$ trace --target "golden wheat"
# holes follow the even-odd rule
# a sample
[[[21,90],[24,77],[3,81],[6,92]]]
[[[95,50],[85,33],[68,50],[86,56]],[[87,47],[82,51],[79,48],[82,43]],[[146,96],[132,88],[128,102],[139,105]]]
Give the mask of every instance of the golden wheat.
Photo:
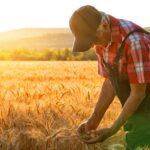
[[[5,62],[0,62],[0,134],[0,149],[5,150],[106,150],[111,147],[112,144],[117,144],[124,148],[124,135],[123,131],[118,132],[118,134],[107,140],[103,143],[92,145],[86,145],[77,138],[76,131],[79,124],[87,119],[92,112],[98,97],[103,81],[103,79],[97,74],[97,62],[46,62],[14,62],[9,61]],[[101,127],[106,127],[110,125],[120,111],[121,107],[117,100],[115,100],[105,115],[103,121],[102,119]]]

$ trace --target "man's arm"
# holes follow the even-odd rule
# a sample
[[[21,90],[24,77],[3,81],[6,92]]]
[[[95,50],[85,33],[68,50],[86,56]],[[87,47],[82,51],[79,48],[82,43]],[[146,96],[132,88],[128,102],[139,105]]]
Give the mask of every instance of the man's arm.
[[[85,143],[92,144],[98,142],[102,142],[109,137],[116,133],[127,120],[130,116],[132,116],[139,106],[143,100],[145,96],[146,86],[146,84],[132,84],[130,85],[131,89],[130,95],[126,101],[125,105],[123,107],[122,111],[117,119],[110,128],[105,128],[95,131],[96,136],[97,135],[99,135],[94,138],[88,140],[84,140]]]
[[[130,116],[132,116],[137,109],[139,105],[140,105],[143,100],[145,96],[146,86],[146,84],[130,84],[131,90],[130,95],[127,100],[124,106],[123,107],[121,114],[119,116],[112,126],[111,129],[112,134],[116,133],[127,120]]]
[[[86,130],[96,129],[102,119],[102,118],[104,115],[107,109],[112,102],[115,96],[115,93],[113,88],[109,80],[110,79],[106,79],[103,84],[100,94],[99,99],[98,97],[98,102],[97,102],[93,113],[89,119],[88,119],[87,123],[87,127],[88,129]]]

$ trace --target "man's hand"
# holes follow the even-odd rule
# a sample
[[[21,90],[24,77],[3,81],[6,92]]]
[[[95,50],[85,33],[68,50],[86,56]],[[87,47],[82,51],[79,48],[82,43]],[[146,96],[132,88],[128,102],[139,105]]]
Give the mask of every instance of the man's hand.
[[[88,144],[93,144],[98,142],[102,142],[106,140],[108,137],[112,136],[111,128],[102,128],[104,129],[97,130],[93,130],[88,133],[89,134],[91,138],[89,139],[82,139],[82,141]]]
[[[83,134],[89,131],[87,123],[85,123],[87,122],[83,123],[80,125],[79,126],[77,130],[77,131],[79,134]]]
[[[91,138],[90,134],[87,134],[90,132],[90,128],[88,127],[88,123],[86,122],[84,123],[82,123],[77,130],[77,134],[79,138],[79,139],[84,140],[89,140]]]

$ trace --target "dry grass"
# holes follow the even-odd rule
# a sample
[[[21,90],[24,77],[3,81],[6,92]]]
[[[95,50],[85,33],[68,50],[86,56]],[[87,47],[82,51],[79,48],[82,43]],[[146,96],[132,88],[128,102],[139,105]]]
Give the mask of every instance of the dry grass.
[[[0,62],[0,150],[108,150],[114,144],[121,144],[120,149],[123,149],[124,137],[123,131],[121,131],[116,135],[100,144],[90,145],[86,145],[79,140],[76,135],[76,130],[79,124],[87,119],[91,113],[97,100],[103,81],[97,73],[97,62]],[[106,113],[101,125],[103,127],[109,126],[118,114],[120,111],[120,105],[116,99]]]

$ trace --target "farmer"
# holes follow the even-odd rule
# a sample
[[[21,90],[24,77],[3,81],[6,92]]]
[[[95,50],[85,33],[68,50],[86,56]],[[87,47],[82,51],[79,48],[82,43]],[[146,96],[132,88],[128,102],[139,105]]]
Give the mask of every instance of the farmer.
[[[88,133],[97,128],[110,104],[111,104],[115,96],[119,96],[118,97],[122,105],[122,110],[118,117],[112,124],[109,128],[103,128],[95,131],[96,137],[85,139],[82,136],[82,140],[86,143],[90,144],[98,142],[102,142],[108,138],[113,135],[123,126],[126,132],[126,136],[127,150],[134,150],[138,147],[143,147],[145,146],[150,147],[150,34],[142,28],[134,23],[130,21],[119,19],[98,10],[92,6],[87,5],[81,7],[74,12],[71,17],[69,22],[70,24],[70,28],[75,38],[73,46],[73,52],[84,52],[86,51],[95,45],[97,57],[98,57],[98,68],[99,74],[105,78],[97,103],[94,110],[92,114],[87,121],[79,126],[78,131],[79,134]]]

